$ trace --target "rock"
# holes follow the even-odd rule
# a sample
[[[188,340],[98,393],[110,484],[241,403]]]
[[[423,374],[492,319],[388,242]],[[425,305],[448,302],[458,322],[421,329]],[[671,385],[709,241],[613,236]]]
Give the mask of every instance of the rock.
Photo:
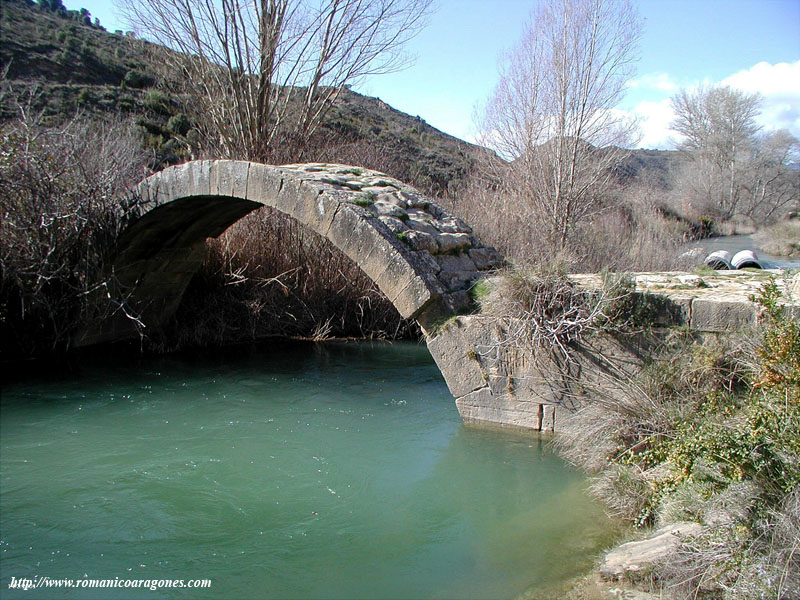
[[[407,218],[408,216],[405,210],[395,205],[384,201],[378,200],[369,206],[369,210],[378,216],[388,216],[397,218],[402,220]]]
[[[438,251],[438,245],[434,237],[430,234],[418,231],[411,230],[406,232],[406,240],[413,249],[418,250],[424,250],[431,253],[434,253]]]
[[[493,248],[489,247],[484,247],[482,248],[474,248],[469,250],[468,253],[475,265],[480,270],[486,270],[500,267],[502,264],[502,258],[498,252]]]
[[[382,215],[377,218],[385,224],[394,233],[400,233],[408,230],[408,227],[399,219],[395,217],[386,215]]]
[[[439,233],[436,237],[441,252],[444,253],[465,249],[470,247],[472,243],[470,236],[465,233]]]
[[[399,191],[397,193],[400,198],[408,203],[408,205],[414,208],[425,208],[428,202],[420,198],[417,194],[406,191]]]
[[[476,270],[475,264],[466,253],[459,253],[455,255],[440,255],[436,257],[436,260],[444,271],[449,271],[453,272],[458,271],[469,271],[474,273]]]
[[[442,232],[451,233],[472,233],[472,229],[464,222],[462,220],[455,217],[450,217],[434,222],[434,226]]]
[[[702,278],[696,275],[687,274],[685,275],[678,275],[677,279],[681,284],[686,285],[693,287],[703,287],[706,285],[702,279]]]
[[[639,572],[646,569],[663,560],[677,548],[682,538],[699,534],[702,530],[702,524],[691,522],[679,522],[660,528],[649,537],[640,541],[625,543],[606,554],[600,567],[601,575],[608,579],[618,579],[627,574]]]
[[[376,201],[384,202],[398,206],[404,209],[409,208],[409,203],[403,198],[399,197],[397,193],[387,192],[381,188],[365,188],[362,192],[375,194]]]
[[[430,223],[433,219],[432,215],[428,213],[424,210],[418,207],[413,207],[408,210],[407,213],[410,219],[426,222]]]
[[[416,217],[410,217],[406,223],[411,229],[435,236],[439,234],[438,230],[430,224],[430,221],[414,218]]]
[[[678,258],[688,260],[688,261],[700,263],[705,256],[705,252],[704,248],[700,247],[696,247],[688,250],[680,254]]]

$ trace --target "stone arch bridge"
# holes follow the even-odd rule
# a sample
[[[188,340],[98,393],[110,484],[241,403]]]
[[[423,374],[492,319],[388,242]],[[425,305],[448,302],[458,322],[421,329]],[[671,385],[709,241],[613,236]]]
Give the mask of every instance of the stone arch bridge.
[[[116,286],[147,327],[164,325],[177,309],[186,288],[205,257],[204,240],[218,236],[241,217],[262,206],[269,206],[289,216],[329,240],[368,275],[403,317],[416,319],[426,333],[429,346],[451,390],[463,395],[463,369],[452,368],[452,348],[447,344],[433,344],[435,325],[470,307],[469,287],[478,279],[502,265],[503,260],[496,250],[479,242],[468,225],[413,188],[381,173],[353,166],[325,164],[301,164],[274,166],[242,161],[193,161],[170,167],[145,179],[129,193],[130,221],[120,236],[111,261]],[[119,311],[111,318],[99,319],[84,331],[78,345],[90,345],[139,336],[135,322]]]
[[[147,325],[162,325],[173,315],[190,280],[203,260],[205,239],[218,236],[241,217],[264,205],[286,214],[325,238],[352,259],[375,283],[403,317],[416,319],[425,328],[466,308],[470,302],[468,287],[486,272],[500,266],[503,260],[493,248],[482,245],[465,222],[455,217],[410,186],[383,174],[358,167],[322,164],[268,165],[242,161],[195,161],[168,168],[145,179],[130,193],[131,221],[119,239],[112,260],[115,279]],[[119,339],[134,332],[132,321],[124,319],[105,323],[92,335],[85,337],[88,343]]]
[[[559,366],[546,357],[503,355],[498,349],[498,325],[478,315],[452,317],[470,308],[469,286],[503,264],[503,258],[492,248],[481,244],[468,225],[408,185],[377,172],[353,166],[323,164],[267,165],[245,161],[192,161],[160,171],[144,180],[126,198],[133,218],[120,237],[111,261],[115,282],[146,325],[159,327],[173,315],[189,282],[203,261],[205,239],[218,236],[237,220],[261,206],[271,206],[326,238],[349,257],[373,280],[402,316],[416,319],[423,328],[429,350],[442,373],[464,419],[543,430],[557,430],[557,411],[562,411],[568,392],[561,383]],[[728,297],[711,288],[712,297],[697,297],[681,280],[681,292],[662,305],[668,308],[655,325],[683,325],[699,331],[722,332],[750,323],[757,317],[751,301]],[[585,351],[578,366],[583,381],[601,375],[608,366],[637,368],[649,350],[633,340],[622,341],[601,336]],[[100,319],[85,331],[77,346],[124,339],[138,334],[132,320],[117,312],[114,318]]]

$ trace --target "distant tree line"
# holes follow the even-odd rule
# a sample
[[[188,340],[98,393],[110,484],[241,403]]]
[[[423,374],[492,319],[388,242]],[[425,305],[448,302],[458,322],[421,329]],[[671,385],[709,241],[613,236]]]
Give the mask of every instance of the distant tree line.
[[[90,11],[84,7],[77,10],[70,10],[65,7],[62,0],[26,0],[9,0],[12,1],[18,1],[22,4],[33,7],[34,5],[44,12],[52,13],[59,17],[80,23],[87,26],[105,31],[106,30],[101,24],[99,18],[92,19]]]

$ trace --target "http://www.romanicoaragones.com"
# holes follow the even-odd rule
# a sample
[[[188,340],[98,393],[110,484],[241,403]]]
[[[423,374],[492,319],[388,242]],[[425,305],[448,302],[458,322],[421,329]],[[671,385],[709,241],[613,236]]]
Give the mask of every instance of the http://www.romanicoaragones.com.
[[[169,588],[211,588],[211,579],[137,579],[116,577],[112,579],[93,579],[85,576],[77,579],[56,578],[34,575],[36,576],[16,578],[12,576],[8,588],[26,591],[65,588],[117,588],[149,590],[154,591]]]

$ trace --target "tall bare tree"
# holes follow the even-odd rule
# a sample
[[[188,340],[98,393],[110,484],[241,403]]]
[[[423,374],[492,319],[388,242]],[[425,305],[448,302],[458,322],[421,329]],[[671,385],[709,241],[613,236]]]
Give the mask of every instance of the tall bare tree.
[[[221,157],[267,159],[277,143],[301,143],[312,134],[343,87],[365,76],[396,70],[406,63],[403,46],[422,26],[432,0],[123,0],[126,16],[139,35],[174,51],[164,52],[160,60],[167,68],[165,81],[171,82],[186,98],[209,150]]]
[[[756,119],[760,113],[762,100],[758,94],[750,94],[724,86],[687,91],[683,89],[671,99],[676,116],[671,128],[685,137],[679,146],[688,158],[679,189],[686,203],[697,212],[711,213],[725,220],[738,214],[750,216],[759,221],[769,220],[797,201],[798,181],[798,140],[786,131],[762,133]]]
[[[541,220],[551,247],[564,250],[573,226],[597,208],[614,165],[623,155],[621,148],[634,141],[635,126],[616,107],[624,95],[626,83],[633,73],[641,27],[640,19],[628,0],[542,0],[521,40],[505,60],[498,85],[488,103],[481,127],[483,142],[497,150],[510,164],[503,179],[511,184],[509,192],[521,195],[521,203],[529,209],[529,218]]]

